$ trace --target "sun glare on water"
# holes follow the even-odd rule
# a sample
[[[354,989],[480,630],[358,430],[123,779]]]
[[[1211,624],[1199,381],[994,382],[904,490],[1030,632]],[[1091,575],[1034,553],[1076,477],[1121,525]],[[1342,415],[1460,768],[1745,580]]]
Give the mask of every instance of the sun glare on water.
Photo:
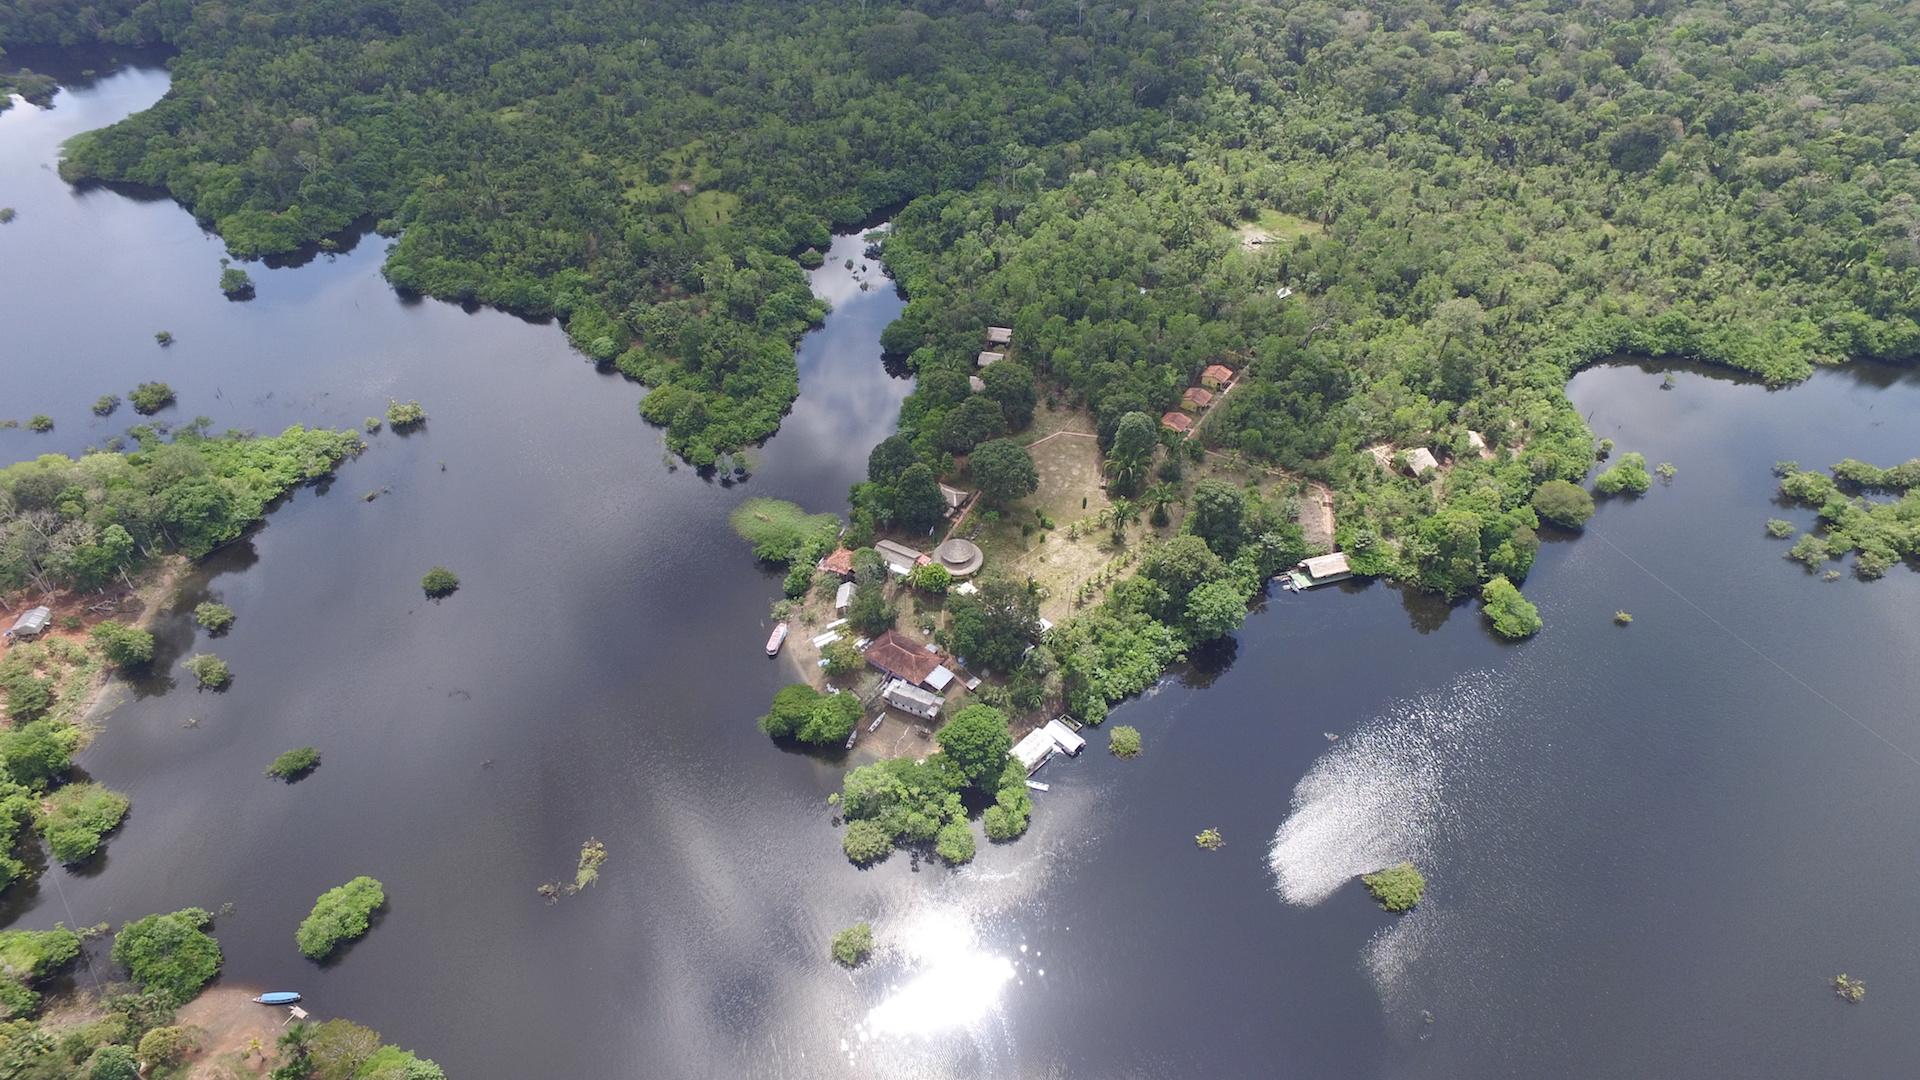
[[[1006,985],[1016,979],[1017,969],[1010,959],[983,949],[971,921],[957,911],[935,909],[916,914],[900,929],[896,942],[910,966],[903,982],[891,989],[886,998],[870,1010],[860,1030],[862,1039],[923,1036],[972,1027],[997,1009]]]

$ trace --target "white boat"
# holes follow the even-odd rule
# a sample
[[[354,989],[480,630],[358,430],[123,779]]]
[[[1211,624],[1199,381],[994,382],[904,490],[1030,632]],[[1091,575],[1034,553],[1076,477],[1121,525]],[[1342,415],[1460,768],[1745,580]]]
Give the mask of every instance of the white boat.
[[[766,644],[766,652],[769,657],[777,656],[789,632],[789,626],[787,622],[781,620],[772,630]]]
[[[846,750],[851,750],[854,746],[860,733],[857,726],[850,734],[845,746]]]
[[[866,730],[870,733],[876,731],[883,721],[885,715],[883,711],[882,713],[876,715]]]
[[[1029,779],[1026,782],[1026,786],[1033,790],[1045,792],[1050,790],[1050,786],[1046,783]]]

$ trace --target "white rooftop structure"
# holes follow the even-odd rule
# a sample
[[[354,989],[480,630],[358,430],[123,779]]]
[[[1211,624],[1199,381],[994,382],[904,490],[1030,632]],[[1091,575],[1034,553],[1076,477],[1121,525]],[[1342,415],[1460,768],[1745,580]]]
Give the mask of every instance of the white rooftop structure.
[[[944,665],[936,665],[926,678],[925,684],[935,691],[944,691],[951,682],[956,678],[955,673]]]
[[[30,638],[38,636],[48,628],[51,622],[52,613],[49,607],[42,605],[28,610],[19,617],[5,635],[8,640],[16,638]]]
[[[1438,461],[1429,449],[1422,447],[1408,452],[1406,460],[1409,469],[1414,476],[1419,476],[1431,470],[1438,468]]]
[[[982,351],[977,356],[976,363],[978,367],[985,368],[1006,358],[1004,353],[993,351]]]
[[[1057,718],[1049,721],[1041,729],[1063,750],[1071,756],[1079,754],[1086,747],[1086,740]]]
[[[937,716],[943,698],[897,678],[889,681],[883,690],[882,697],[889,704],[913,715],[929,719]]]
[[[1031,732],[1016,743],[1011,752],[1030,776],[1056,751],[1057,744],[1043,727]]]
[[[836,611],[845,611],[849,608],[855,589],[855,584],[851,582],[843,582],[836,591],[835,602]]]
[[[999,346],[1009,345],[1013,336],[1013,330],[1007,327],[989,326],[986,332],[986,337],[989,344]]]

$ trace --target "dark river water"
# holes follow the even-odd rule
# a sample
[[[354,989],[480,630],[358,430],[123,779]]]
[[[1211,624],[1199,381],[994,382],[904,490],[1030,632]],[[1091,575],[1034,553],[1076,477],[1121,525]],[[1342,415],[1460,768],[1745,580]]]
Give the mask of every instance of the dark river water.
[[[1097,752],[1046,767],[1032,833],[956,872],[897,856],[870,872],[846,864],[824,804],[844,764],[780,751],[751,723],[787,673],[759,653],[778,577],[755,568],[725,517],[749,493],[837,511],[909,385],[883,372],[876,337],[901,303],[846,236],[813,279],[836,311],[800,348],[802,397],[746,483],[729,488],[664,465],[660,437],[635,415],[640,389],[581,361],[555,326],[396,297],[379,276],[384,240],[290,267],[251,266],[258,298],[231,304],[215,288],[222,248],[172,202],[65,187],[51,171],[60,141],[149,105],[166,89],[164,72],[136,67],[0,116],[0,202],[20,212],[0,233],[0,417],[52,414],[54,432],[0,431],[0,461],[99,444],[132,418],[93,419],[93,398],[159,377],[218,428],[356,424],[395,397],[420,399],[432,417],[421,434],[382,434],[328,486],[300,491],[254,537],[211,558],[180,604],[216,595],[239,613],[231,635],[209,644],[177,613],[159,625],[172,678],[129,689],[80,763],[134,803],[102,859],[15,890],[5,914],[19,928],[115,921],[192,904],[218,909],[228,985],[304,990],[317,1015],[356,1018],[466,1077],[1894,1076],[1920,1071],[1917,816],[1920,780],[1920,577],[1901,567],[1880,583],[1825,582],[1785,560],[1763,521],[1812,515],[1773,504],[1772,461],[1903,460],[1920,452],[1920,376],[1881,368],[1833,369],[1790,391],[1624,365],[1586,371],[1571,390],[1597,432],[1679,470],[1641,501],[1605,503],[1582,538],[1550,538],[1527,585],[1548,629],[1519,647],[1494,641],[1471,606],[1449,609],[1376,585],[1274,597],[1224,652],[1114,713],[1144,731],[1147,754],[1127,763]],[[370,934],[323,968],[299,957],[291,933],[318,893],[359,873],[381,878],[392,902]],[[1397,920],[1370,905],[1353,875],[1410,856],[1429,874],[1427,902]],[[611,852],[597,885],[549,906],[535,886],[566,875],[589,836]],[[882,945],[876,963],[849,975],[826,959],[832,932],[870,918]],[[209,647],[233,664],[230,692],[198,694],[174,663]],[[323,751],[320,771],[291,787],[261,777],[275,753],[305,743]],[[458,570],[463,588],[443,604],[423,602],[417,580],[435,562]],[[1848,1008],[1826,985],[1841,970],[1868,982],[1867,1002]],[[1227,838],[1217,854],[1192,843],[1210,825]]]

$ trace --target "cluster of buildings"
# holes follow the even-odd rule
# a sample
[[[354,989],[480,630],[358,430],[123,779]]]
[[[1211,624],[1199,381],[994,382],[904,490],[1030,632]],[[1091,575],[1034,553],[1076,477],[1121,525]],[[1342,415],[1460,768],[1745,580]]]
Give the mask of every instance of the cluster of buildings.
[[[1161,418],[1162,427],[1185,437],[1190,437],[1197,428],[1199,418],[1231,389],[1234,383],[1235,373],[1230,367],[1216,363],[1205,368],[1200,375],[1200,385],[1189,387],[1183,392],[1180,409],[1166,412]]]

